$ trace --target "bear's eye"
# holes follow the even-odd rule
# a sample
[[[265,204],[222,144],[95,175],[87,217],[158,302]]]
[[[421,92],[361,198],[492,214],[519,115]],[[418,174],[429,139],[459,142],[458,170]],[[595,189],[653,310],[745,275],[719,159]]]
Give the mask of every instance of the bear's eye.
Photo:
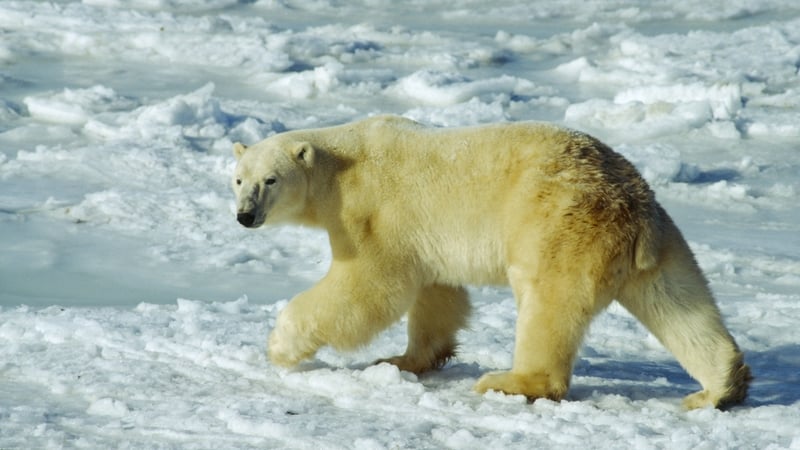
[[[265,182],[266,185],[272,185],[276,183],[277,181],[278,180],[274,177],[270,177],[266,179]]]
[[[239,185],[243,184],[242,183],[242,180],[237,178],[236,180],[236,184]]]

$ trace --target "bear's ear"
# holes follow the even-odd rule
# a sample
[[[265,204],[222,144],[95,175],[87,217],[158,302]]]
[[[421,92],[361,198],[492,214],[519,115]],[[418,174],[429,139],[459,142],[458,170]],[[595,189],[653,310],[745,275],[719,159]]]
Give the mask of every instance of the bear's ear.
[[[310,168],[313,164],[315,151],[312,145],[308,142],[304,142],[299,144],[293,149],[292,154],[295,160],[300,163]]]
[[[240,142],[236,142],[233,146],[233,153],[236,159],[239,160],[247,149],[248,147]]]

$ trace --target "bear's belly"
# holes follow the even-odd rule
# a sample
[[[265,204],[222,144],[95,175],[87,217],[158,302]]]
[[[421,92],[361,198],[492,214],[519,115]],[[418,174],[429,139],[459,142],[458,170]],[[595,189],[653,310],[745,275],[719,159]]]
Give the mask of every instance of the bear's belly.
[[[462,236],[449,236],[437,239],[429,240],[418,249],[419,258],[427,273],[431,275],[431,282],[458,286],[467,284],[478,285],[504,285],[508,283],[503,249],[501,244],[484,238],[469,239]]]

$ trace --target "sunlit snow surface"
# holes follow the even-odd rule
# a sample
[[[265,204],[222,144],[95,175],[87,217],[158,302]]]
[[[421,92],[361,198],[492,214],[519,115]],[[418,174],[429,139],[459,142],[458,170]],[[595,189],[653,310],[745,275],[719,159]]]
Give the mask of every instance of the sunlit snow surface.
[[[794,0],[539,2],[462,0],[457,2],[386,1],[85,0],[81,2],[3,1],[0,5],[0,448],[647,448],[800,448],[800,5]],[[471,392],[472,383],[484,372],[510,367],[515,311],[508,289],[472,288],[475,307],[470,329],[461,333],[460,355],[441,371],[419,377],[370,362],[405,349],[404,323],[397,324],[358,353],[341,354],[325,349],[295,372],[275,368],[264,358],[265,338],[285,302],[324,274],[330,258],[325,235],[317,231],[288,227],[248,231],[236,225],[229,186],[232,142],[251,143],[280,131],[337,124],[388,111],[441,127],[531,119],[553,121],[594,133],[636,163],[688,238],[756,377],[747,403],[728,411],[682,411],[680,398],[698,388],[654,338],[617,305],[597,318],[580,353],[569,398],[559,403]]]

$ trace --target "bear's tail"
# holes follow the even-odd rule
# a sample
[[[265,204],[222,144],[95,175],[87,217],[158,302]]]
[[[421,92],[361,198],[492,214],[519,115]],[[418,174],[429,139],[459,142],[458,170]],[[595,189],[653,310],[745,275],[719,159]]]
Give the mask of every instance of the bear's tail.
[[[657,266],[661,250],[662,238],[662,232],[659,225],[662,221],[652,214],[650,217],[654,217],[654,220],[649,220],[640,227],[639,232],[634,243],[634,250],[633,254],[634,260],[634,270],[639,271],[646,271],[654,269]],[[665,213],[661,208],[657,208],[659,213]]]

